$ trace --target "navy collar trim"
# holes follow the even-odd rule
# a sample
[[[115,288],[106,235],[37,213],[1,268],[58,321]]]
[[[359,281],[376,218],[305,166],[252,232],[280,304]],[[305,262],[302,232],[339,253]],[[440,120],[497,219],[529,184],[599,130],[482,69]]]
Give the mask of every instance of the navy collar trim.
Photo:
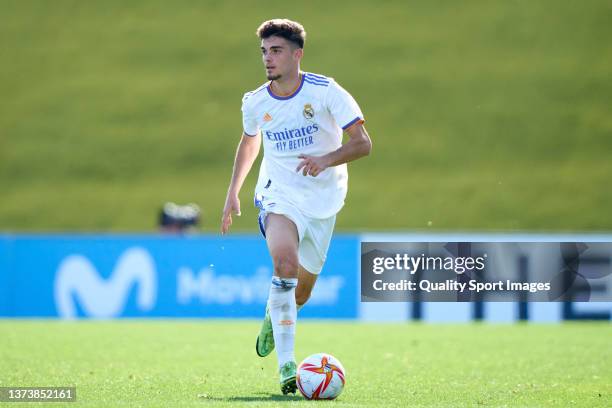
[[[279,96],[274,94],[271,89],[271,85],[272,81],[267,87],[267,90],[270,96],[275,99],[280,100],[287,100],[292,98],[298,94],[302,88],[304,83],[305,77],[305,76],[302,72],[301,75],[301,79],[300,84],[296,90],[291,94],[287,96]]]

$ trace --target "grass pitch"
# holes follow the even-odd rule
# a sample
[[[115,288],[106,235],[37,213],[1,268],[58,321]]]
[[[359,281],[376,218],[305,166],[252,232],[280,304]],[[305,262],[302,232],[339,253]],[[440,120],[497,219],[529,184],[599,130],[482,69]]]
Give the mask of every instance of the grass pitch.
[[[24,321],[5,320],[0,322],[0,386],[76,386],[78,399],[74,406],[136,406],[189,407],[317,405],[363,407],[416,406],[420,407],[479,406],[612,406],[612,324],[586,323],[551,325],[479,325],[363,324],[340,322],[298,322],[297,358],[301,359],[312,353],[324,351],[339,357],[347,371],[347,386],[338,400],[331,402],[310,402],[299,396],[282,396],[278,387],[275,355],[262,359],[255,355],[254,342],[259,323],[251,321],[161,321],[75,322]]]

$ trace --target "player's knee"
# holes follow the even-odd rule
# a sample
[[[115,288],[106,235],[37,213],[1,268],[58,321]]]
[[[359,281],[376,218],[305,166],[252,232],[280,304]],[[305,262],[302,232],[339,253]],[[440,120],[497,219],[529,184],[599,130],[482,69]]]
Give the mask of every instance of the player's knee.
[[[299,266],[297,257],[289,254],[280,254],[273,257],[274,271],[275,276],[282,278],[296,278],[298,273],[298,266]]]

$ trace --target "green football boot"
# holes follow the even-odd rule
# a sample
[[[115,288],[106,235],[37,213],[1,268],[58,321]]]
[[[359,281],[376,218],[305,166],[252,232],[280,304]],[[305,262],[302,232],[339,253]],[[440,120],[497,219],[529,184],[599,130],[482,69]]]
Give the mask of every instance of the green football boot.
[[[275,346],[273,334],[273,329],[269,312],[269,310],[266,306],[266,314],[256,341],[256,352],[258,356],[263,357],[267,356],[273,351]]]
[[[282,393],[285,395],[289,393],[295,394],[297,389],[296,380],[296,371],[297,369],[295,361],[291,361],[286,363],[281,367],[279,371],[280,375],[280,385]]]

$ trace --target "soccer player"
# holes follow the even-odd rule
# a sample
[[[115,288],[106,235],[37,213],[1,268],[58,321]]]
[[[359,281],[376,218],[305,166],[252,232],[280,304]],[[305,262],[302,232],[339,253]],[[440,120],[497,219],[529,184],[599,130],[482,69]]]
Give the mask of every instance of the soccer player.
[[[232,223],[232,213],[240,215],[239,191],[258,154],[263,139],[264,155],[255,192],[255,203],[259,210],[259,227],[266,240],[274,268],[264,322],[256,342],[256,352],[260,357],[268,356],[276,346],[279,366],[281,391],[285,394],[296,392],[296,367],[294,351],[297,312],[308,300],[325,260],[338,211],[342,208],[346,194],[348,176],[346,163],[368,155],[371,149],[371,140],[363,125],[364,117],[354,98],[331,78],[322,75],[301,71],[300,66],[306,34],[301,24],[287,19],[275,19],[263,22],[256,32],[261,41],[262,58],[268,81],[256,89],[245,94],[242,101],[243,134],[236,153],[233,172],[223,212],[221,230],[224,235]],[[343,145],[343,130],[349,137]]]

